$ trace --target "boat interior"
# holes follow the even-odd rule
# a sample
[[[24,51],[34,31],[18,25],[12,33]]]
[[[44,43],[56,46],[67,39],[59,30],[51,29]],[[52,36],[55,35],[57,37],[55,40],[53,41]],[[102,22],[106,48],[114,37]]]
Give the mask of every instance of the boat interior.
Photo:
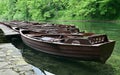
[[[93,33],[85,33],[71,34],[73,33],[69,34],[67,33],[61,34],[63,33],[52,34],[39,32],[29,31],[23,31],[22,33],[28,37],[38,40],[49,42],[58,42],[72,44],[77,44],[81,45],[79,44],[91,45],[98,44],[106,42],[108,42],[108,40],[107,36],[103,34],[101,35],[97,35]]]

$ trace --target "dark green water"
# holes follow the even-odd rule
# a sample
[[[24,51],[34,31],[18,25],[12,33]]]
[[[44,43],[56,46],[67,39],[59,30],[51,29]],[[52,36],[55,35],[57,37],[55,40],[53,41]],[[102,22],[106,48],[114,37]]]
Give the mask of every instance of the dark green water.
[[[107,34],[109,38],[109,39],[116,40],[116,44],[113,52],[111,56],[106,63],[107,64],[104,64],[88,61],[73,60],[65,59],[51,55],[36,51],[32,50],[32,49],[27,47],[27,46],[22,47],[23,43],[18,42],[18,43],[15,42],[17,45],[15,46],[19,45],[18,48],[19,46],[22,52],[23,56],[27,62],[41,69],[41,70],[45,70],[55,74],[56,75],[120,75],[120,63],[119,65],[120,61],[120,24],[110,23],[98,23],[82,22],[83,23],[79,22],[60,22],[58,23],[67,24],[73,24],[77,26],[82,31],[89,32],[93,32],[99,34]],[[14,43],[14,41],[12,42]]]

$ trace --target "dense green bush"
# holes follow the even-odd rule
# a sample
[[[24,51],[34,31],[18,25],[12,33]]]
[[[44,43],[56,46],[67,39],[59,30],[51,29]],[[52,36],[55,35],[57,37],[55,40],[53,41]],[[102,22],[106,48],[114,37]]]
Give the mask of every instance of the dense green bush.
[[[77,19],[82,19],[79,17],[87,17],[94,19],[94,18],[103,19],[115,19],[119,17],[120,13],[119,9],[120,7],[120,1],[118,0],[0,0],[0,19],[3,20],[34,20],[38,21],[42,20],[55,19],[66,18],[75,19],[77,16]]]

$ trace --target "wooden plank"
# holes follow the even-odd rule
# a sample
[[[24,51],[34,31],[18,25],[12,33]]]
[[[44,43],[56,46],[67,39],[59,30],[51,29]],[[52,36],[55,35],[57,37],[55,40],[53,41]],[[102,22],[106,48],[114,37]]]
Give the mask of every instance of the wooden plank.
[[[1,28],[5,36],[9,36],[20,35],[19,32],[17,32],[6,26],[2,24],[0,24],[0,30]]]

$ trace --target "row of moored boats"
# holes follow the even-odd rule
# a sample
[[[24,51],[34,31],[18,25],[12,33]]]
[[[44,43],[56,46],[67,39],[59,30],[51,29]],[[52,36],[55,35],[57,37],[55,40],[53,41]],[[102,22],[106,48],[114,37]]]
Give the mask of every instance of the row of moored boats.
[[[24,43],[28,46],[36,50],[47,53],[64,57],[72,58],[76,58],[82,60],[87,60],[98,61],[104,63],[105,63],[108,58],[110,57],[114,47],[115,43],[115,41],[113,40],[109,40],[107,36],[108,35],[103,34],[99,34],[99,35],[94,33],[90,33],[82,31],[80,31],[75,25],[71,25],[53,24],[44,23],[30,22],[16,21],[13,21],[9,22],[0,22],[3,24],[9,27],[17,32],[19,32]]]

